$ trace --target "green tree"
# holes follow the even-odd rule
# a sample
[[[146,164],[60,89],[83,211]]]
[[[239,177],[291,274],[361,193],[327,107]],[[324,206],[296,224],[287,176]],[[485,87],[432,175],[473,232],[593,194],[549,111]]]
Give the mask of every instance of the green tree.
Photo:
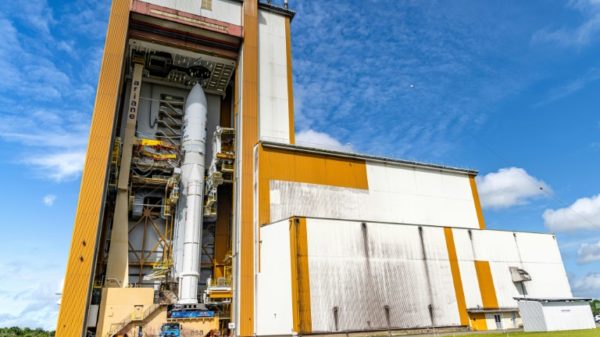
[[[0,328],[0,337],[54,337],[54,331],[46,331],[42,329],[18,328],[20,327],[10,327],[8,328]]]
[[[594,315],[600,315],[600,300],[598,299],[596,299],[592,301],[591,300],[590,304],[592,308],[592,311]]]

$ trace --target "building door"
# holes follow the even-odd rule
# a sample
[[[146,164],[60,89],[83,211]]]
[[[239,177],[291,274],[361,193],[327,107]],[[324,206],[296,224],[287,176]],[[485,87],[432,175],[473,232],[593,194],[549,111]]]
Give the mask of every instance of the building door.
[[[497,331],[498,330],[502,330],[503,329],[502,324],[501,315],[499,314],[495,314],[494,317],[495,322]]]

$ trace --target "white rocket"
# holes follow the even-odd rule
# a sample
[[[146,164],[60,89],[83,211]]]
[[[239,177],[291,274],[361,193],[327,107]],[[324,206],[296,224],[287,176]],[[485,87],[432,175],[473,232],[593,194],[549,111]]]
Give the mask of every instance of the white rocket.
[[[179,304],[193,304],[198,303],[197,296],[200,265],[203,218],[203,204],[206,139],[207,105],[206,97],[200,84],[195,84],[187,98],[184,111],[184,124],[182,146],[184,154],[181,183],[183,189],[186,193],[186,212],[183,219],[183,240],[182,267],[179,276]]]

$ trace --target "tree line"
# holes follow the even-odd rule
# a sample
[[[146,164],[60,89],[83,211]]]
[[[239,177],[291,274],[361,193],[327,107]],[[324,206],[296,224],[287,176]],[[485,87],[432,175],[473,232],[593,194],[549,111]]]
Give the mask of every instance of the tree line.
[[[596,315],[600,315],[600,300],[598,299],[594,299],[590,304],[592,308],[593,314]]]
[[[0,337],[54,337],[54,331],[46,331],[40,328],[36,329],[25,328],[13,327],[7,328],[0,328]]]

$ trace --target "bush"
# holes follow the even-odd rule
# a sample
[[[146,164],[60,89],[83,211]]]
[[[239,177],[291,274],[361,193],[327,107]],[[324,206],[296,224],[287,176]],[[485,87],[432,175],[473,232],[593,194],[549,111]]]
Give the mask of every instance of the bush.
[[[49,332],[42,329],[18,328],[20,327],[11,327],[9,328],[0,328],[0,337],[54,337],[54,331]]]
[[[594,315],[600,315],[600,300],[596,299],[590,303],[590,304],[592,308],[592,311]]]

